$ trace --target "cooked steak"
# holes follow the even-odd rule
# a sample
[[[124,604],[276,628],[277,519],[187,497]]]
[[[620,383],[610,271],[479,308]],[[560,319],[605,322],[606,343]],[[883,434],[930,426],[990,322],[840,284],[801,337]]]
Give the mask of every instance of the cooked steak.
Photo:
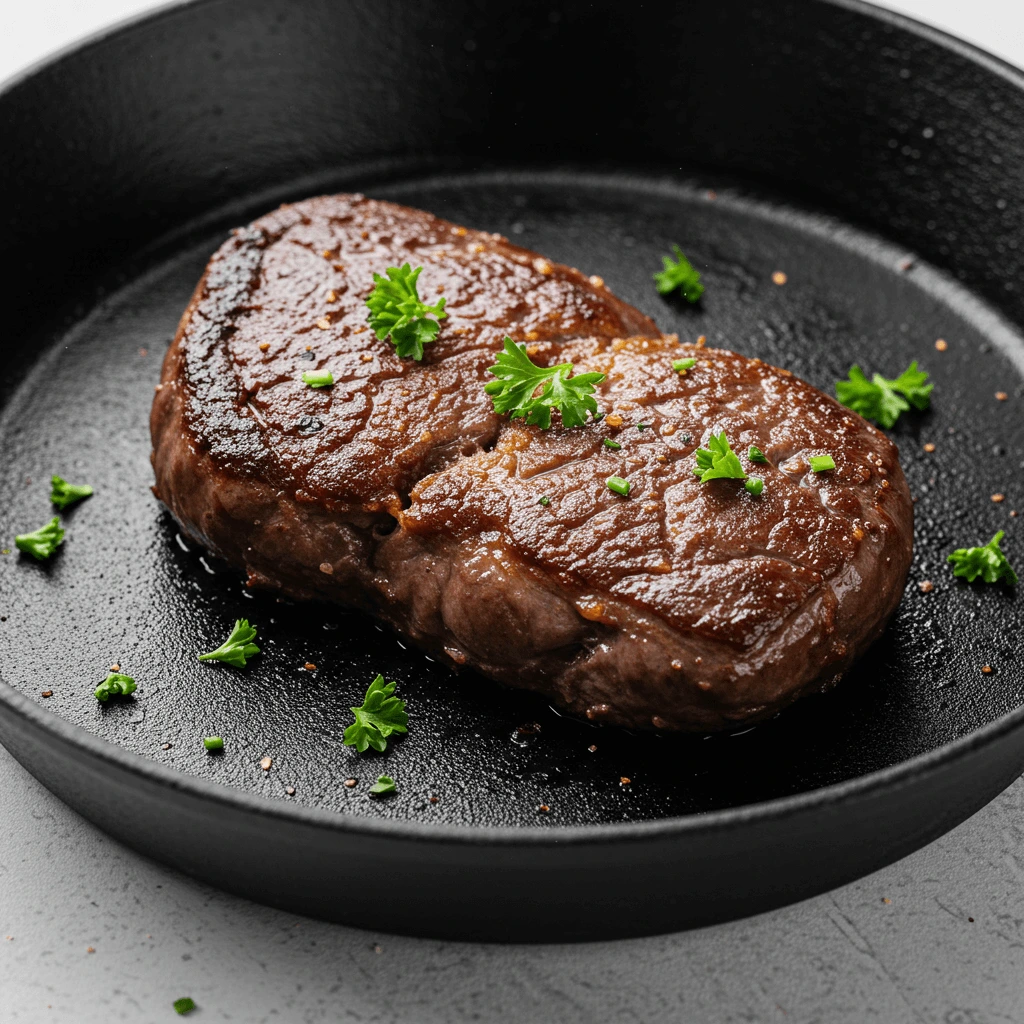
[[[805,692],[832,685],[876,637],[899,602],[911,556],[912,504],[893,444],[864,420],[786,371],[725,351],[682,345],[592,279],[491,235],[459,227],[422,212],[354,195],[317,198],[282,208],[234,234],[210,260],[168,353],[151,417],[156,493],[191,537],[248,574],[250,585],[360,607],[381,617],[420,645],[508,684],[543,691],[562,707],[595,721],[658,729],[715,730],[766,717]],[[596,395],[603,417],[582,427],[542,429],[496,416],[483,387],[504,335],[527,344],[533,362],[607,374]],[[366,301],[375,273],[406,262],[423,266],[419,290],[426,303],[445,296],[449,315],[421,362],[399,358],[367,328]],[[724,429],[746,472],[764,477],[764,491],[753,498],[736,478],[700,482],[693,472],[695,449]],[[313,390],[300,376],[329,369],[335,385]],[[831,454],[835,470],[812,473],[809,457]],[[610,475],[629,480],[628,498],[607,488]],[[745,457],[750,444],[762,449],[768,463],[752,466]],[[687,356],[697,363],[681,375],[671,363]]]

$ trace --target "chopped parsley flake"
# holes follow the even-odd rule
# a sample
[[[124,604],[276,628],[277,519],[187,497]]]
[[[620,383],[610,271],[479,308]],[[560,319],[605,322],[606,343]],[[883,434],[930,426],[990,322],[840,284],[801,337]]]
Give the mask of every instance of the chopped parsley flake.
[[[948,556],[947,561],[954,564],[953,575],[964,578],[969,582],[973,582],[980,577],[987,583],[1003,582],[1012,585],[1018,583],[1018,578],[1000,547],[1000,543],[1005,534],[1000,529],[985,546],[958,549]]]
[[[258,630],[245,619],[240,619],[235,622],[233,630],[226,641],[216,650],[199,655],[199,661],[209,661],[216,660],[240,668],[246,667],[247,660],[259,652],[260,648],[252,642],[256,637]]]
[[[755,463],[767,463],[768,460],[762,451],[758,447],[751,445],[748,449],[748,461]]]
[[[836,396],[841,403],[867,419],[872,420],[885,429],[891,428],[902,413],[913,407],[922,411],[929,408],[933,384],[925,384],[929,374],[917,369],[917,362],[913,361],[900,376],[889,380],[876,372],[869,382],[860,367],[854,364],[848,372],[848,380],[836,382]]]
[[[755,497],[761,495],[764,485],[762,478],[751,476],[745,480],[744,486],[748,493]]]
[[[401,268],[391,267],[386,269],[386,277],[374,273],[373,278],[375,287],[366,300],[370,311],[368,321],[378,340],[384,341],[389,335],[399,357],[410,357],[418,361],[423,359],[424,345],[435,340],[439,330],[439,320],[449,316],[444,311],[446,299],[442,297],[433,307],[421,301],[418,294],[417,281],[423,266],[412,269],[407,262]],[[428,317],[431,312],[437,320]]]
[[[700,281],[700,275],[688,260],[678,245],[672,245],[676,260],[669,256],[662,256],[663,269],[653,275],[659,294],[666,295],[678,289],[689,303],[697,302],[705,290]]]
[[[112,672],[107,677],[94,691],[95,697],[101,702],[107,702],[111,696],[127,696],[133,693],[137,688],[136,684],[133,678],[120,673]]]
[[[672,369],[683,376],[685,373],[696,365],[696,358],[685,358],[672,361]]]
[[[216,736],[212,736],[203,738],[204,748],[208,751],[219,751],[224,749],[224,741],[222,737]]]
[[[313,372],[304,372],[302,375],[303,382],[313,388],[322,388],[334,385],[334,379],[331,371],[315,371]]]
[[[715,479],[735,479],[745,481],[745,489],[753,496],[759,495],[763,489],[763,480],[755,477],[748,478],[744,471],[737,455],[732,450],[725,431],[718,435],[710,434],[707,448],[698,448],[695,453],[695,465],[693,471],[702,484]]]
[[[385,685],[383,676],[378,675],[368,687],[362,707],[351,707],[356,721],[345,729],[343,741],[346,746],[355,746],[358,752],[365,752],[369,746],[380,753],[387,748],[387,738],[394,733],[407,733],[408,716],[405,710],[405,702],[393,695],[397,683],[391,682]]]
[[[94,493],[93,488],[88,485],[75,485],[69,484],[59,476],[55,475],[51,477],[51,489],[50,501],[62,510],[74,503],[90,496]]]
[[[194,1001],[191,997],[183,997],[174,1001],[172,1005],[176,1013],[180,1015],[184,1015],[189,1013],[197,1007]]]
[[[66,532],[60,526],[59,518],[55,516],[46,524],[33,532],[15,536],[15,545],[21,551],[41,561],[50,558],[63,541]]]
[[[809,459],[809,464],[812,471],[818,473],[836,469],[832,455],[824,455],[822,456],[811,456]]]
[[[382,795],[396,792],[396,785],[395,781],[392,777],[385,775],[379,775],[375,784],[370,787],[369,792],[374,795]]]
[[[547,496],[543,496],[539,499],[538,503],[542,506],[546,507],[550,506],[551,502],[550,498]]]
[[[608,489],[624,497],[628,497],[630,490],[630,485],[628,481],[618,476],[612,476],[607,479],[606,484]]]
[[[614,450],[620,450],[622,446],[617,442],[606,437],[603,441],[603,445],[607,448]]]
[[[498,354],[496,364],[488,368],[488,372],[499,379],[486,383],[483,390],[492,397],[495,413],[509,413],[511,418],[524,417],[527,424],[550,428],[552,409],[560,412],[563,426],[569,428],[584,425],[588,410],[592,416],[598,411],[593,395],[596,385],[605,379],[605,374],[593,372],[571,376],[573,364],[565,363],[550,367],[539,367],[531,361],[524,345],[516,343],[506,335],[503,351]]]

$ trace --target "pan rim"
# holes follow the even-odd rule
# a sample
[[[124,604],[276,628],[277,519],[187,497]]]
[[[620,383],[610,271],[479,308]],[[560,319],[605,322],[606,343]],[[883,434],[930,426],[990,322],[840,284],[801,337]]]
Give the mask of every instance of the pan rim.
[[[101,738],[51,712],[0,678],[0,708],[104,767],[115,769],[192,799],[325,832],[387,840],[442,843],[468,847],[537,847],[603,845],[707,835],[794,817],[919,783],[1024,727],[1024,705],[955,740],[888,767],[840,782],[789,796],[703,813],[646,821],[595,825],[501,826],[438,825],[343,814],[262,796],[178,771]],[[1024,71],[977,46],[909,16],[876,6],[866,0],[809,0],[814,3],[859,13],[881,24],[898,27],[973,62],[1024,93]],[[212,6],[217,0],[173,0],[111,24],[46,56],[0,82],[0,102],[40,72],[51,69],[109,40],[188,8]]]

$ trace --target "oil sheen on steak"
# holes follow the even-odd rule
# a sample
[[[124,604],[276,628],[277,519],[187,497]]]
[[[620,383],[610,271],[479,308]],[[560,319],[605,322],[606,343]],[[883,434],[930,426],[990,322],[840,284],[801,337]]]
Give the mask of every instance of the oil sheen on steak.
[[[859,417],[784,370],[728,352],[681,344],[593,279],[492,236],[389,203],[343,194],[285,206],[235,233],[210,260],[166,358],[151,418],[156,493],[191,537],[248,574],[250,585],[360,607],[386,620],[418,644],[507,684],[542,691],[567,710],[599,722],[660,729],[714,730],[769,716],[804,692],[829,687],[879,634],[900,599],[911,557],[912,505],[894,444]],[[576,370],[606,373],[596,396],[604,418],[580,428],[543,430],[496,416],[483,386],[505,333],[526,344],[535,363],[573,362]],[[419,294],[431,304],[444,294],[449,315],[421,363],[399,358],[367,328],[365,303],[374,273],[405,262],[423,266]],[[736,479],[700,483],[692,472],[695,448],[724,429],[748,472],[764,477],[764,492],[753,499]],[[300,375],[329,369],[334,387],[310,389]],[[808,458],[826,452],[836,460],[834,472],[811,473]],[[626,499],[605,486],[612,474],[630,481]],[[672,360],[691,356],[698,361],[685,375],[672,371]],[[744,456],[753,443],[770,463],[750,466]]]

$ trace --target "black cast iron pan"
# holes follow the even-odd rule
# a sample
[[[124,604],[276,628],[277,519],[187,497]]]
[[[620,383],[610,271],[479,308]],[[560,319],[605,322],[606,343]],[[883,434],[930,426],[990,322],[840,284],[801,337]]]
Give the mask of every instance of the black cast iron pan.
[[[67,514],[68,542],[51,564],[0,555],[0,739],[47,786],[113,835],[154,857],[238,893],[295,911],[383,929],[452,937],[540,941],[638,934],[745,915],[832,887],[913,851],[980,808],[1024,768],[1020,611],[1013,592],[953,581],[944,555],[1006,528],[1009,557],[1024,563],[1024,547],[1013,511],[1022,504],[1024,357],[1021,250],[1024,77],[964,45],[856,2],[526,3],[213,0],[170,7],[74,50],[10,85],[0,97],[4,288],[0,538],[48,519],[48,475],[95,484],[97,495]],[[161,357],[204,262],[228,228],[284,200],[341,188],[399,200],[510,238],[595,274],[670,330],[774,361],[828,390],[853,361],[893,376],[916,357],[937,384],[931,413],[903,417],[894,432],[917,503],[916,557],[904,603],[884,638],[840,687],[744,734],[711,738],[632,735],[562,719],[533,696],[500,690],[470,673],[450,674],[359,615],[249,596],[238,576],[186,543],[149,493],[147,413]],[[413,728],[383,756],[358,756],[340,743],[348,712],[376,671],[399,681]],[[673,241],[704,271],[706,299],[691,309],[658,298],[649,277]],[[195,661],[243,614],[259,624],[264,652],[245,674]],[[116,661],[141,684],[133,700],[101,707],[90,692]],[[374,801],[367,786],[382,771],[398,779],[398,795]],[[200,738],[223,734],[226,753],[207,756]]]

